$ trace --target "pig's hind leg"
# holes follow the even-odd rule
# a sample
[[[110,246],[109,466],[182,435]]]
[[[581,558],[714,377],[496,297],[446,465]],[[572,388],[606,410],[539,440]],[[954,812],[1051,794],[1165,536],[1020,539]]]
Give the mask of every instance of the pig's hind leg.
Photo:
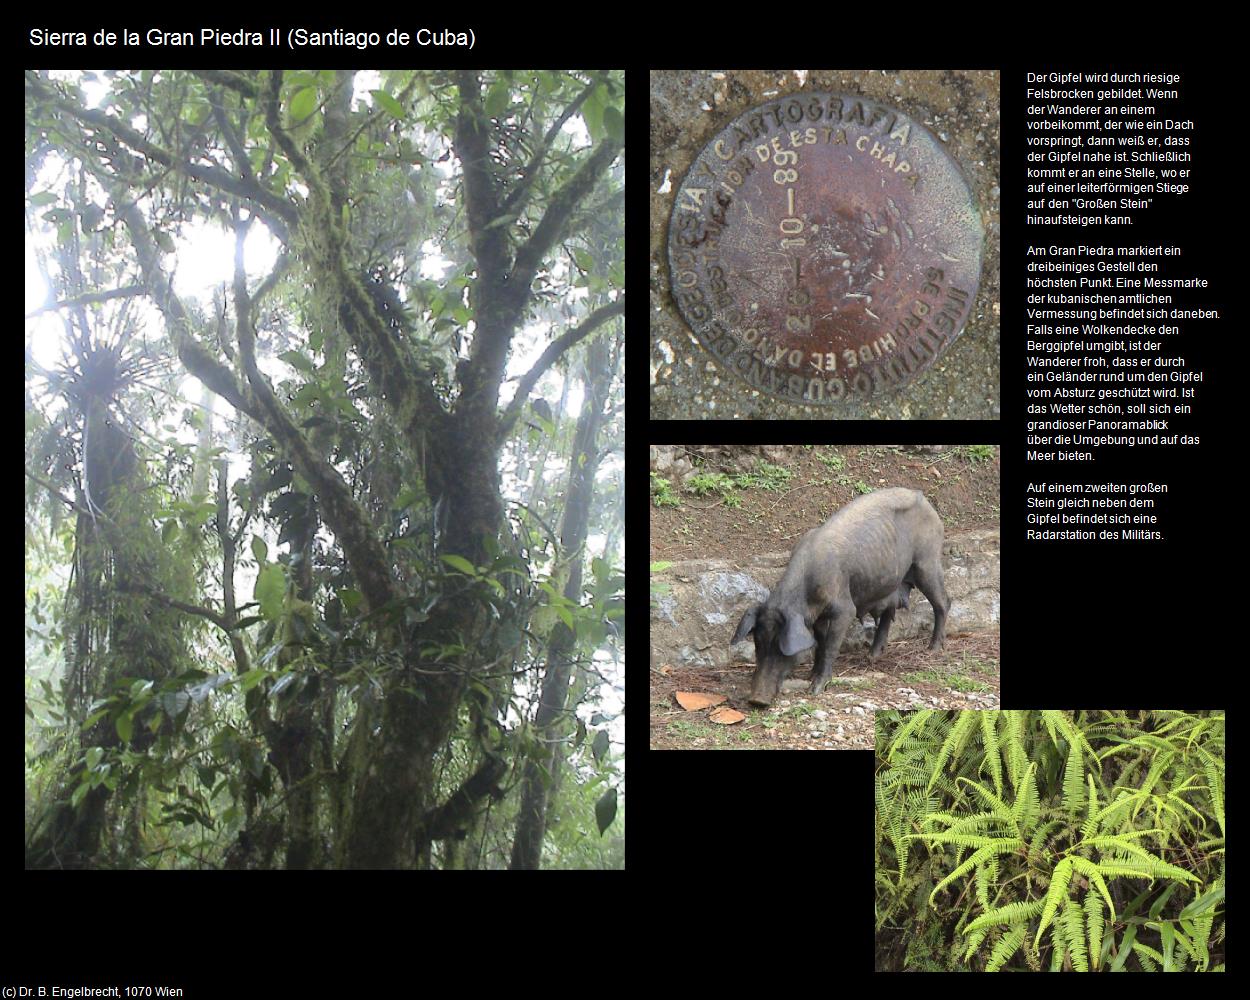
[[[944,585],[940,561],[935,561],[936,565],[917,563],[909,576],[929,601],[934,610],[934,630],[929,649],[938,650],[944,647],[945,624],[950,604]]]
[[[889,631],[895,616],[896,610],[894,606],[889,606],[875,619],[876,625],[875,633],[869,653],[869,658],[874,659],[879,655],[886,643]]]

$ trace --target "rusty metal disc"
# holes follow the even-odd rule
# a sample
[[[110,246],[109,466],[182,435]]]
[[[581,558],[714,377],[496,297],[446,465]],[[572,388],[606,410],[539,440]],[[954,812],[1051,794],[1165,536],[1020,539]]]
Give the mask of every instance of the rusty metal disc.
[[[695,160],[675,195],[668,244],[673,299],[698,340],[720,363],[760,391],[797,403],[832,404],[850,396],[866,397],[894,391],[928,368],[962,332],[975,300],[982,260],[981,220],[960,169],[926,128],[897,109],[856,95],[813,93],[780,97],[741,114],[716,135]]]

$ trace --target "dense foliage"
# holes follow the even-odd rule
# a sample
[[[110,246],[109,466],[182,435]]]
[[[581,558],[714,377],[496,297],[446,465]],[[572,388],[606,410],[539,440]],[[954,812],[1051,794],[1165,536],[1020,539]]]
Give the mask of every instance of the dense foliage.
[[[26,325],[27,867],[329,868],[620,867],[623,863],[623,569],[623,72],[144,72],[26,73],[25,165],[28,275],[41,279]]]
[[[1222,971],[1224,967],[1224,816],[1225,726],[1223,713],[1164,711],[1015,711],[879,713],[878,717],[876,793],[876,920],[878,969],[935,970]]]

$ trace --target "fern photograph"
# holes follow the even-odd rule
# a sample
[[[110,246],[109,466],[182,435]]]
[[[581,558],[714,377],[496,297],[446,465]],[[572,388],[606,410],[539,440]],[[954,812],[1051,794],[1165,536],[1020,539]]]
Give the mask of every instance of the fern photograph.
[[[1224,834],[1225,721],[1223,711],[943,711],[881,712],[876,715],[875,966],[878,971],[1225,971]]]

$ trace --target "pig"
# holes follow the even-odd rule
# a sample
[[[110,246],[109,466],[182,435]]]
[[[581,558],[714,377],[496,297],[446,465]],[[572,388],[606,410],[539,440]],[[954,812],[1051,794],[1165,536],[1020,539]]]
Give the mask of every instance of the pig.
[[[801,652],[816,645],[810,694],[819,694],[831,680],[833,664],[852,620],[872,615],[878,624],[869,658],[879,655],[898,607],[907,608],[911,587],[919,588],[934,609],[934,628],[929,650],[942,649],[949,602],[944,586],[941,560],[943,528],[938,514],[920,491],[903,488],[887,488],[856,498],[822,525],[807,532],[796,545],[783,576],[767,599],[745,612],[730,643],[735,644],[752,635],[757,653],[749,703],[759,706],[770,706]]]

